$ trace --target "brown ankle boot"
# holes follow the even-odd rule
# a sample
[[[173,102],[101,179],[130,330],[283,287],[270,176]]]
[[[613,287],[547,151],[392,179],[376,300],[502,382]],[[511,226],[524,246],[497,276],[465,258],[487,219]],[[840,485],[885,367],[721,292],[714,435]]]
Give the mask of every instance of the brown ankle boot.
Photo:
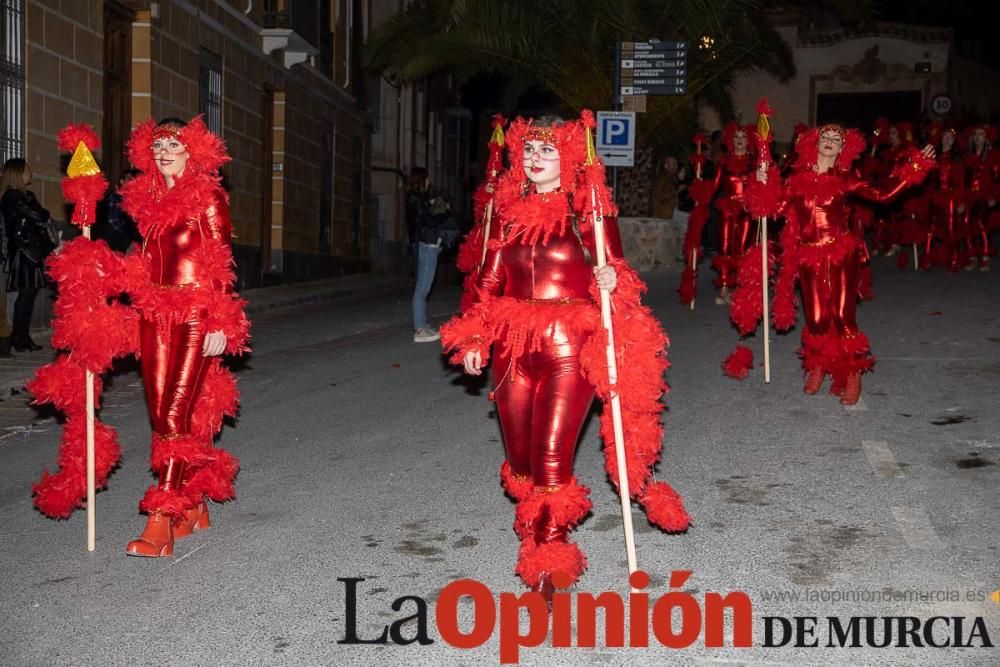
[[[844,390],[840,399],[840,403],[844,405],[853,405],[857,403],[860,397],[862,389],[861,376],[861,372],[851,372],[846,379]]]
[[[195,532],[209,528],[211,526],[206,503],[203,501],[196,506],[184,511],[183,516],[173,525],[173,534],[174,538],[181,538],[186,537]]]
[[[808,371],[805,383],[803,389],[804,393],[808,395],[813,395],[819,392],[822,386],[825,376],[825,374],[822,368],[813,368]]]
[[[11,357],[13,356],[11,352],[12,338],[11,336],[7,336],[3,337],[0,337],[0,357]]]
[[[148,517],[146,526],[139,538],[128,543],[126,551],[128,555],[148,557],[172,556],[174,539],[172,528],[172,519],[167,515],[157,512],[151,512]]]

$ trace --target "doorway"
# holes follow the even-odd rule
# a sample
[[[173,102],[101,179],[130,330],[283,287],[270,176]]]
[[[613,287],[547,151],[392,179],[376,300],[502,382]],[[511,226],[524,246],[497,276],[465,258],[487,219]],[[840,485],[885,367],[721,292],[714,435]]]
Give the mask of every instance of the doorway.
[[[867,132],[874,128],[876,120],[881,117],[887,118],[891,123],[906,121],[913,123],[915,128],[921,118],[922,106],[922,95],[920,90],[864,93],[826,93],[817,95],[816,114],[816,126],[837,122]]]

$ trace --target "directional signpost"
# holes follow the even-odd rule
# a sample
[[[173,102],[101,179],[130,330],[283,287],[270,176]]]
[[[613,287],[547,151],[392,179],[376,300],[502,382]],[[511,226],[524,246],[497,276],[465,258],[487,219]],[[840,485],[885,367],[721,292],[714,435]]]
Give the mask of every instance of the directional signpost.
[[[614,100],[615,109],[624,111],[598,112],[598,139],[596,149],[608,167],[612,167],[614,193],[617,198],[618,182],[617,166],[630,167],[634,166],[635,140],[635,112],[646,112],[646,95],[686,95],[687,69],[687,42],[653,40],[618,42]]]
[[[618,69],[619,79],[618,94],[621,99],[633,96],[658,95],[686,95],[687,65],[687,44],[683,42],[649,40],[641,42],[621,42],[619,48]]]

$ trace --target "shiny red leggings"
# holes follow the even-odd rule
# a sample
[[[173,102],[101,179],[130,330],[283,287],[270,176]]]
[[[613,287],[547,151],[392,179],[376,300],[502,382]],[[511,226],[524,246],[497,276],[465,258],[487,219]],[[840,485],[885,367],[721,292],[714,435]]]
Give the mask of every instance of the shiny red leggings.
[[[732,214],[721,214],[718,227],[718,251],[720,255],[735,259],[743,256],[747,248],[751,227],[750,217],[744,212]],[[721,272],[720,278],[722,287],[735,287],[737,283],[737,267],[735,262],[728,271]]]
[[[810,333],[816,335],[828,333],[833,325],[842,336],[852,336],[859,331],[856,320],[857,291],[859,267],[859,257],[853,253],[837,264],[829,259],[822,260],[818,267],[804,265],[800,267],[799,281],[802,294],[802,301],[807,327]]]
[[[159,324],[143,319],[141,323],[140,334],[142,372],[148,409],[154,432],[161,435],[187,434],[191,433],[191,419],[196,399],[201,389],[211,359],[202,355],[203,337],[198,321],[166,325]]]
[[[594,397],[594,389],[581,373],[579,353],[584,340],[569,335],[562,323],[556,322],[549,328],[542,351],[525,353],[513,361],[507,349],[500,350],[494,368],[496,379],[495,399],[509,463],[513,473],[531,477],[535,486],[554,486],[567,483],[572,476],[574,456],[581,429]]]

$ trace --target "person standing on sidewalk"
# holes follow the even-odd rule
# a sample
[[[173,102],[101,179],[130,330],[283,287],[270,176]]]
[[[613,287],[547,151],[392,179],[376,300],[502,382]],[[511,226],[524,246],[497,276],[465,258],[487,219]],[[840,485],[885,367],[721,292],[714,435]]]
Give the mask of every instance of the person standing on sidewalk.
[[[411,171],[407,185],[406,208],[407,227],[416,265],[416,282],[412,300],[412,312],[414,331],[413,341],[418,343],[433,342],[440,338],[439,332],[428,324],[426,313],[427,298],[433,285],[439,256],[445,239],[445,232],[451,218],[450,205],[441,195],[432,193],[427,169],[415,166]]]
[[[8,274],[7,290],[18,292],[14,307],[11,345],[17,351],[35,351],[43,349],[31,339],[29,332],[36,294],[46,285],[45,260],[57,247],[59,240],[51,223],[50,215],[28,188],[32,180],[32,170],[23,158],[11,158],[4,163],[0,180],[3,193],[0,203],[6,223],[9,242],[5,267]]]

